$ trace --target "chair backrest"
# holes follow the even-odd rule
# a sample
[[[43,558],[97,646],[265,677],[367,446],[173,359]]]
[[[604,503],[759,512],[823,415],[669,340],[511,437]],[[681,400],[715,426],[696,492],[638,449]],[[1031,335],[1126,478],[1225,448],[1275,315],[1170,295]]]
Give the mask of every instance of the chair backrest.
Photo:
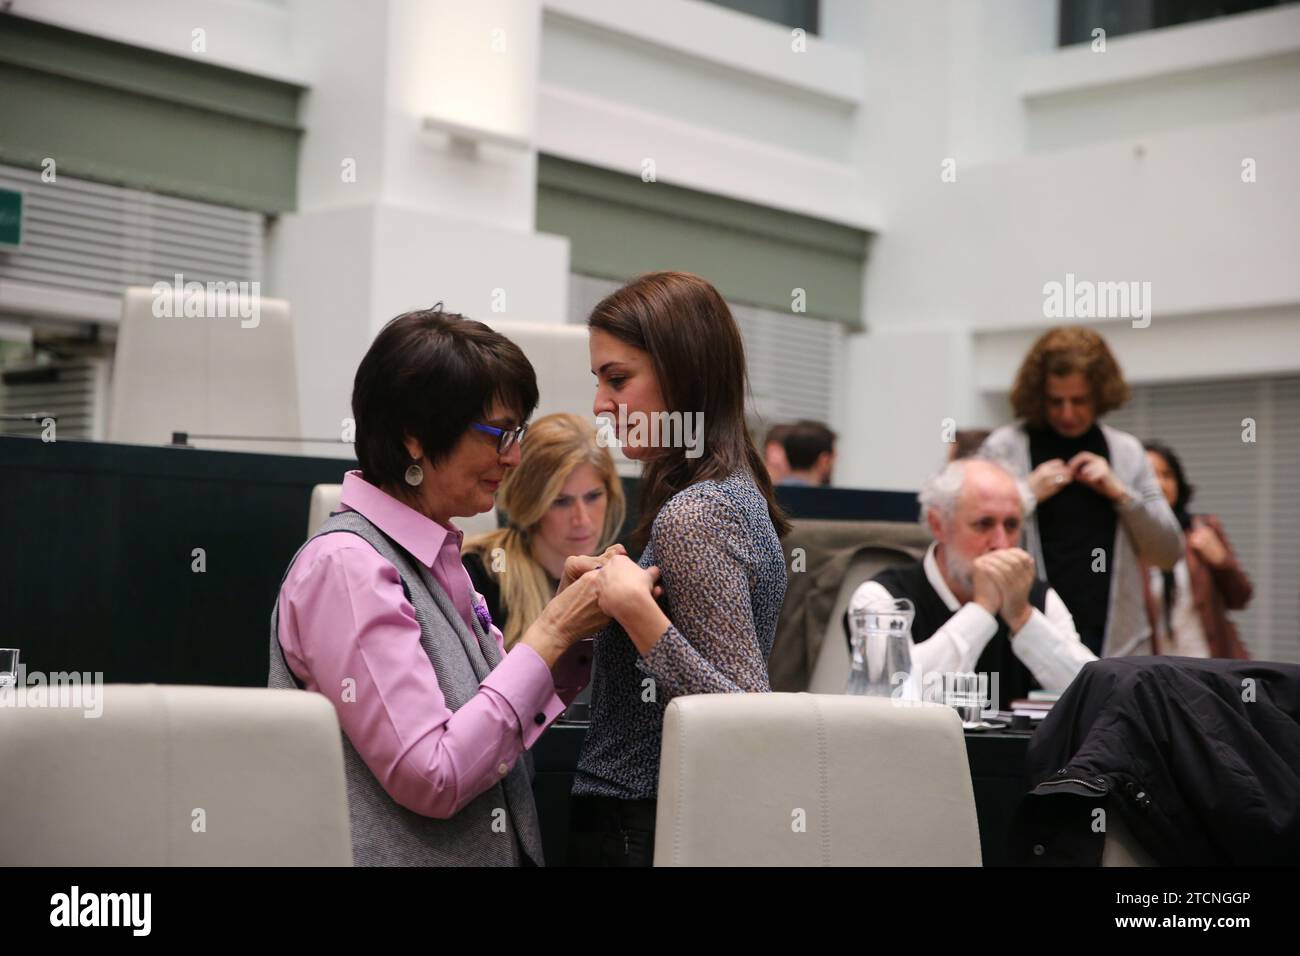
[[[334,709],[322,695],[297,691],[205,686],[99,685],[97,703],[91,705],[85,687],[61,701],[69,706],[36,706],[62,692],[23,688],[26,706],[0,706],[0,864],[53,866],[302,865],[350,866],[351,844],[340,732]]]
[[[342,484],[321,484],[314,486],[310,499],[307,529],[307,537],[311,536],[331,514],[339,509]],[[487,512],[468,518],[458,518],[453,521],[467,538],[480,533],[495,530],[498,526],[497,510],[494,508]]]
[[[800,554],[806,559],[801,567],[792,563],[790,582],[769,661],[773,687],[784,692],[843,693],[849,672],[849,655],[842,627],[843,614],[857,586],[886,567],[911,562],[922,556],[930,541],[929,532],[916,522],[848,520],[796,519],[782,546],[788,555]],[[838,581],[833,580],[834,568],[850,554]]]
[[[536,372],[539,389],[539,404],[533,418],[556,412],[570,412],[591,420],[596,381],[591,373],[587,330],[585,326],[521,321],[499,321],[488,317],[484,321],[496,331],[510,339],[523,351]]]
[[[311,537],[331,514],[338,510],[342,488],[342,484],[320,484],[313,487],[310,499],[307,533],[307,537]]]
[[[1122,813],[1115,811],[1108,813],[1106,820],[1106,831],[1102,852],[1101,867],[1150,867],[1158,865],[1153,857],[1138,841],[1123,819]]]
[[[568,412],[594,422],[593,409],[596,383],[591,371],[587,329],[584,325],[552,324],[517,321],[497,321],[489,318],[484,320],[493,328],[510,339],[521,348],[535,369],[539,388],[539,404],[532,420],[551,413]],[[610,451],[620,474],[634,475],[639,473],[639,465],[626,457],[620,448],[611,446]]]
[[[247,319],[226,300],[202,297],[204,317],[186,316],[186,306],[201,300],[167,291],[136,287],[126,289],[114,358],[107,440],[135,444],[168,445],[174,432],[300,438],[300,423],[293,336],[287,301],[256,297],[256,312]],[[194,440],[202,448],[300,455],[302,443]]]
[[[777,693],[698,695],[674,698],[665,711],[655,838],[655,865],[888,865],[892,866],[981,865],[981,852],[971,776],[960,722],[954,709],[936,704],[899,704],[884,698]]]

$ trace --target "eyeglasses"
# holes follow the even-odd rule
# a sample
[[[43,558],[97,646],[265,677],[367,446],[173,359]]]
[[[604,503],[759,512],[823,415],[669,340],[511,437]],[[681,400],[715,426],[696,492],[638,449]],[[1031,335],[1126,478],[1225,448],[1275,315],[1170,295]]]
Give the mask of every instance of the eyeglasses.
[[[521,444],[529,427],[528,422],[512,429],[507,429],[480,423],[471,423],[471,427],[475,429],[497,437],[498,438],[497,447],[498,454],[504,454],[517,442]]]

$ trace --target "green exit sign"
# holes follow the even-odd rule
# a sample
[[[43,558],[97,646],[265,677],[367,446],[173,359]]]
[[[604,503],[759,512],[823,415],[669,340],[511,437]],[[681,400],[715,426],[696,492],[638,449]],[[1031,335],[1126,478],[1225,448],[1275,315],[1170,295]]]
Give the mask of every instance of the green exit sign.
[[[0,188],[0,250],[13,248],[17,248],[21,243],[22,212],[23,196],[22,192]]]

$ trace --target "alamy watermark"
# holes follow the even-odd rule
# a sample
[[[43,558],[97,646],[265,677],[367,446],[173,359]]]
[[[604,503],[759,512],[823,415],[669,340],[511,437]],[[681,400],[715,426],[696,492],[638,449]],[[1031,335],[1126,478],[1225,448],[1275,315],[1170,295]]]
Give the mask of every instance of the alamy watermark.
[[[257,328],[260,323],[260,281],[211,281],[204,283],[196,281],[185,281],[182,274],[176,273],[172,284],[162,281],[155,282],[151,288],[153,295],[152,312],[155,318],[241,318],[241,328]]]
[[[619,404],[616,420],[606,415],[596,416],[597,443],[600,447],[665,448],[685,448],[685,458],[694,459],[703,455],[704,424],[702,412],[651,412],[629,411],[626,405]]]
[[[929,671],[918,668],[911,671],[899,671],[889,674],[890,700],[897,706],[915,706],[925,703],[940,703],[960,709],[965,708],[978,709],[979,714],[986,716],[996,713],[1000,696],[1000,672],[971,672]],[[954,677],[970,678],[970,691],[959,695],[947,686]]]
[[[148,936],[151,931],[151,892],[139,892],[82,892],[79,886],[74,884],[67,893],[55,893],[50,899],[51,911],[49,920],[52,927],[114,927],[131,928],[133,936]]]
[[[47,674],[39,671],[29,671],[21,663],[17,670],[15,683],[0,686],[0,708],[37,709],[81,709],[83,718],[92,719],[100,717],[103,712],[103,693],[104,681],[102,672],[55,672]]]
[[[1043,316],[1050,319],[1087,319],[1130,318],[1134,328],[1147,328],[1151,321],[1151,281],[1096,282],[1089,280],[1077,280],[1074,273],[1066,273],[1065,282],[1049,281],[1041,288],[1044,296]]]

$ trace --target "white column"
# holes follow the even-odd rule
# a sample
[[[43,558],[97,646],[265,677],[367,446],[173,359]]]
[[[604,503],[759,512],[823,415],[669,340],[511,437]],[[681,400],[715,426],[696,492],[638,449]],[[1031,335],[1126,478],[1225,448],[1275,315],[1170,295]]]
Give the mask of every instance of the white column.
[[[567,306],[568,240],[535,233],[536,171],[535,123],[541,29],[540,0],[292,0],[291,15],[296,67],[311,85],[304,104],[297,212],[280,218],[270,240],[272,293],[290,300],[295,321],[304,433],[326,437],[336,434],[348,410],[356,364],[381,324],[401,312],[442,303],[473,318],[563,322]]]

